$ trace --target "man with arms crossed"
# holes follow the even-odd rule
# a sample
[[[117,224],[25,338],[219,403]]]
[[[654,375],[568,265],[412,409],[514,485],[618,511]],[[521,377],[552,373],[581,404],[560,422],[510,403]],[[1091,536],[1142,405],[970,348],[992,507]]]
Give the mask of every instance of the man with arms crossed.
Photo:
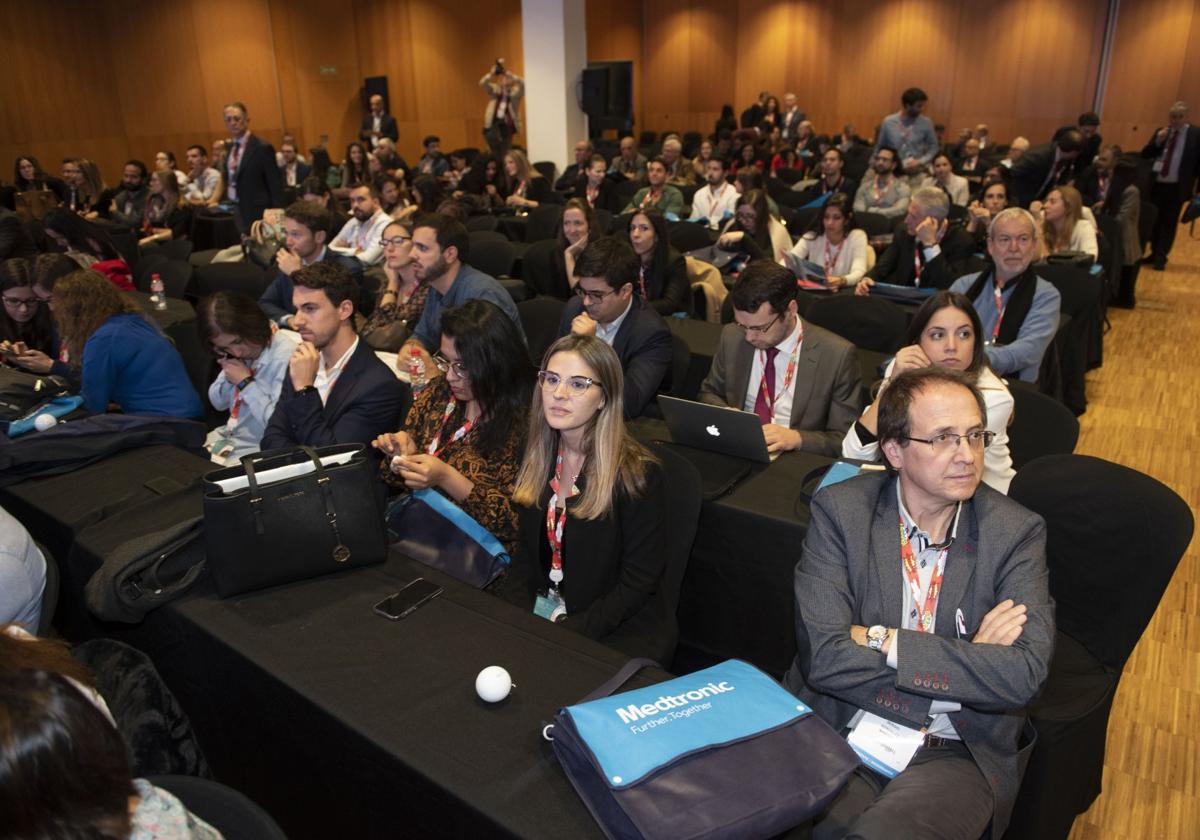
[[[1053,604],[1049,594],[1043,519],[981,483],[984,450],[990,439],[982,396],[959,372],[933,367],[898,374],[884,394],[879,409],[879,435],[889,471],[860,476],[822,490],[813,500],[811,521],[795,576],[797,655],[784,683],[847,739],[864,761],[814,827],[814,838],[979,838],[990,825],[992,838],[1004,835],[1035,733],[1025,711],[1046,680],[1054,641]]]

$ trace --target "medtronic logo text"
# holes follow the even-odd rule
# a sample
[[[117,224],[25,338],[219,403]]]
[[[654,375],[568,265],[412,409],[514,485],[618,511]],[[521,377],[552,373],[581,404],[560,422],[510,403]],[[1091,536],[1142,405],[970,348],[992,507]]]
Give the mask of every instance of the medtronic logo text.
[[[615,710],[622,722],[627,724],[710,697],[735,690],[735,686],[726,681],[716,683],[710,683],[697,689],[685,692],[679,695],[663,695],[655,703],[648,703],[637,706],[631,704],[624,708],[619,708]]]

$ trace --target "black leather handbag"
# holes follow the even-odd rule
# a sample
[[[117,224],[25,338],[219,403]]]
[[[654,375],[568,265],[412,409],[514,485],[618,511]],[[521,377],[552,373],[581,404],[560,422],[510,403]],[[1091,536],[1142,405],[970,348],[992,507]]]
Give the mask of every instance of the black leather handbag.
[[[243,456],[239,465],[205,474],[204,518],[207,566],[220,598],[385,560],[388,550],[384,511],[385,488],[377,476],[376,466],[362,444],[342,444],[324,447],[275,450]],[[261,480],[266,471],[288,466],[300,468],[300,473],[278,480]],[[244,477],[247,485],[231,492],[223,490],[218,482]],[[339,463],[330,462],[331,456],[342,456]]]

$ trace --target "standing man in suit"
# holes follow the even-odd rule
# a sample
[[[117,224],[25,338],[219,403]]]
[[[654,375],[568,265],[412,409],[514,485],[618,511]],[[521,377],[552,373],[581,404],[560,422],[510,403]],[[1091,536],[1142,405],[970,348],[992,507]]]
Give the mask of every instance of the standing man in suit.
[[[781,122],[781,137],[785,143],[794,143],[798,137],[800,124],[805,118],[805,112],[798,108],[796,93],[789,92],[784,95],[784,109]]]
[[[864,762],[815,825],[813,836],[978,838],[1004,835],[1035,734],[1025,711],[1046,680],[1055,636],[1053,605],[1048,589],[1044,520],[981,482],[984,452],[993,434],[986,429],[984,398],[959,372],[933,367],[900,373],[884,393],[879,408],[879,435],[889,471],[861,476],[822,490],[813,500],[812,520],[795,576],[797,654],[785,685],[846,738]]]
[[[577,296],[567,303],[559,326],[559,338],[569,333],[593,336],[611,345],[620,360],[625,375],[624,406],[626,419],[639,416],[655,397],[668,375],[673,353],[672,335],[659,314],[635,292],[641,266],[640,259],[629,243],[610,237],[602,237],[589,242],[576,260],[574,273],[578,280],[575,289]]]
[[[489,94],[489,100],[485,110],[483,133],[494,155],[501,156],[508,150],[513,134],[521,131],[519,108],[524,91],[524,81],[505,67],[503,59],[497,59],[493,68],[480,79],[479,86]]]
[[[225,147],[224,166],[227,187],[226,194],[229,200],[236,202],[236,222],[243,235],[247,234],[252,223],[260,219],[266,209],[280,207],[283,203],[282,180],[277,166],[273,147],[254,136],[249,129],[249,118],[245,105],[240,102],[231,102],[224,107],[224,122],[231,136]]]
[[[1030,147],[1012,164],[1009,182],[1010,192],[1018,206],[1028,208],[1033,201],[1040,201],[1056,186],[1068,183],[1074,171],[1074,164],[1084,146],[1084,136],[1076,129],[1070,129],[1062,134],[1053,142]]]
[[[311,171],[311,166],[300,159],[294,142],[286,141],[281,143],[280,152],[283,161],[280,166],[281,178],[285,187],[294,188],[299,187]]]
[[[380,94],[374,94],[369,99],[369,111],[363,118],[359,139],[372,150],[377,147],[381,138],[390,138],[394,143],[398,141],[398,129],[396,120],[394,116],[385,112],[383,98]]]
[[[1177,232],[1182,205],[1194,195],[1200,185],[1197,180],[1200,163],[1200,131],[1190,126],[1188,119],[1188,105],[1179,100],[1170,108],[1168,125],[1157,130],[1153,138],[1142,150],[1142,157],[1153,160],[1154,179],[1150,198],[1159,210],[1151,241],[1151,253],[1148,260],[1154,270],[1163,271]]]
[[[369,445],[380,434],[399,428],[412,402],[410,387],[399,380],[357,335],[353,326],[354,302],[360,292],[349,269],[338,263],[324,260],[293,271],[295,317],[293,323],[302,340],[293,353],[277,404],[260,443],[264,450],[302,445],[319,446],[357,442]]]
[[[800,318],[795,297],[795,279],[791,271],[767,259],[755,260],[745,268],[731,294],[735,322],[725,327],[709,373],[699,388],[700,402],[752,411],[760,417],[769,453],[797,450],[837,456],[846,432],[862,411],[861,374],[854,346],[841,338]]]
[[[873,268],[859,282],[855,289],[857,295],[868,295],[876,282],[895,285],[946,289],[961,274],[975,247],[974,238],[958,225],[950,226],[948,220],[950,203],[948,195],[938,187],[922,187],[912,194],[904,220],[904,229],[896,231],[892,241]]]

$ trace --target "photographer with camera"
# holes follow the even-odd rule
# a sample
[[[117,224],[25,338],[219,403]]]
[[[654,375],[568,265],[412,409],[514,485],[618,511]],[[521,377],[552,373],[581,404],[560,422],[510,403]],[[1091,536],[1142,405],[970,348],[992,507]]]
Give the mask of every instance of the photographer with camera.
[[[499,156],[507,152],[513,134],[522,130],[518,114],[520,102],[524,92],[524,83],[521,78],[506,69],[503,58],[497,58],[493,68],[481,78],[479,84],[490,96],[485,112],[483,133],[493,153]]]

